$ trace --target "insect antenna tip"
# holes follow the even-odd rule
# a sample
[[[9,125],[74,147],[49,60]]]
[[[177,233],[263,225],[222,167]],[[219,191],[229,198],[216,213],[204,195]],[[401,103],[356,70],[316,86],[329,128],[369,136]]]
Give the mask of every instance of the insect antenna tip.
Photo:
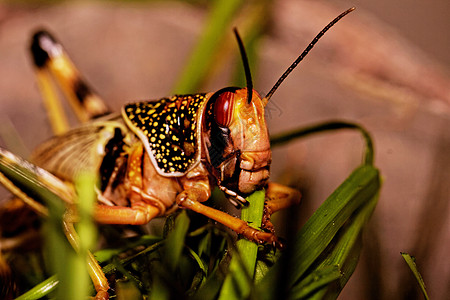
[[[314,38],[301,54],[297,58],[280,77],[273,87],[267,94],[264,98],[264,102],[267,103],[272,96],[281,84],[287,77],[297,66],[315,45],[324,34],[340,20],[345,16],[357,8],[351,7],[345,11],[335,18],[322,29]]]

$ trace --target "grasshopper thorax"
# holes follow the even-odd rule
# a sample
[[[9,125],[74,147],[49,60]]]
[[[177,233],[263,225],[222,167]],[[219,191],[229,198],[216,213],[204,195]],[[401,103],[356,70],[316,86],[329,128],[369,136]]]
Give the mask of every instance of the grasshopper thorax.
[[[266,185],[269,177],[269,168],[271,160],[271,153],[268,133],[264,115],[264,107],[262,99],[257,92],[253,90],[251,102],[247,98],[247,88],[241,88],[230,87],[218,91],[211,96],[206,105],[203,122],[202,139],[207,160],[212,173],[216,178],[219,186],[223,189],[235,192],[240,196],[244,196]]]

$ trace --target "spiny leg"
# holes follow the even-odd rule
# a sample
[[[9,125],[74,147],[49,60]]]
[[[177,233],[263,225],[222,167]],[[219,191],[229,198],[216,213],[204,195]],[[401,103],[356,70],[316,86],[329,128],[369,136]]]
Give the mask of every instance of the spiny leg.
[[[247,239],[259,243],[269,243],[278,247],[282,246],[281,245],[274,234],[270,232],[264,232],[248,225],[248,223],[238,218],[232,216],[226,213],[202,204],[205,201],[210,197],[210,190],[207,175],[204,174],[197,177],[193,177],[183,182],[184,191],[177,196],[177,204],[182,207],[189,209],[206,216],[228,227],[237,233],[243,236]]]
[[[142,205],[136,205],[133,207],[107,206],[105,205],[97,205],[95,212],[95,218],[97,222],[104,224],[113,224],[136,225],[142,225],[146,224],[151,220],[156,217],[160,215],[160,209],[149,204],[142,203]]]
[[[95,299],[98,300],[105,300],[110,298],[108,293],[109,287],[108,281],[96,259],[90,251],[87,251],[87,257],[88,271],[97,293]],[[74,218],[69,212],[69,215],[66,215],[63,221],[64,232],[68,240],[75,251],[79,252],[80,248],[78,235],[73,225],[73,222],[69,221],[70,219]]]
[[[191,198],[187,197],[183,199],[180,199],[179,205],[185,208],[190,209],[196,212],[204,215],[228,227],[237,233],[243,236],[247,239],[259,243],[263,243],[265,242],[279,247],[280,245],[276,237],[273,233],[265,232],[261,231],[249,226],[247,222],[232,216],[228,214],[213,208],[207,206]]]
[[[36,71],[37,83],[41,93],[44,105],[45,106],[52,130],[55,135],[59,135],[69,130],[70,128],[68,121],[62,106],[53,86],[51,78],[46,70],[42,69],[37,69]]]
[[[52,123],[52,127],[58,130],[62,130],[64,126],[62,119],[59,115],[63,113],[51,82],[50,76],[53,76],[57,81],[75,113],[80,121],[84,122],[110,112],[103,100],[97,95],[92,90],[81,77],[79,72],[71,61],[61,45],[46,31],[39,31],[34,34],[31,45],[31,50],[37,71],[38,82],[44,97],[45,101],[49,103],[50,109],[49,114],[57,114],[50,117],[51,121],[56,123]]]

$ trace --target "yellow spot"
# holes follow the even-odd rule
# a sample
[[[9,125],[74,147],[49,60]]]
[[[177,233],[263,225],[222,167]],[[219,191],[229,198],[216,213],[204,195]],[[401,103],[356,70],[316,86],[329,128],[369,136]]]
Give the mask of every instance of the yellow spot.
[[[161,134],[159,135],[160,139],[165,139],[165,135],[163,134]]]
[[[150,140],[152,143],[156,141],[156,138],[155,137],[151,137]]]

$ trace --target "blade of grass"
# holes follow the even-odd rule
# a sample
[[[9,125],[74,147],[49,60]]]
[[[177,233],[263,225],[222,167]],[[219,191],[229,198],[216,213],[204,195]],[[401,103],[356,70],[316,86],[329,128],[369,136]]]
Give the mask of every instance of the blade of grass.
[[[410,255],[411,254],[401,252],[401,255],[405,261],[412,272],[426,300],[429,300],[428,293],[427,295],[425,283],[419,271],[415,262],[415,258]]]
[[[290,299],[304,299],[309,296],[315,291],[325,287],[332,282],[336,281],[342,277],[342,274],[338,265],[328,265],[316,269],[307,276],[296,286],[292,289],[290,295]]]
[[[359,254],[362,247],[362,240],[361,235],[364,227],[370,218],[375,208],[378,201],[378,194],[375,194],[371,199],[355,212],[339,231],[331,243],[333,249],[324,251],[325,255],[321,255],[318,260],[313,264],[318,266],[312,269],[316,270],[330,266],[338,265],[342,274],[339,280],[328,286],[322,287],[322,291],[309,298],[314,299],[323,299],[323,295],[327,295],[327,297],[333,299],[337,298],[343,288],[348,281],[355,269],[359,258]],[[291,291],[292,298],[296,298],[295,293],[301,292],[301,286],[303,281],[295,285]]]
[[[225,31],[230,29],[228,25],[233,18],[236,12],[245,2],[241,0],[218,0],[214,2],[206,23],[204,27],[204,31],[196,45],[189,60],[182,71],[178,81],[175,85],[174,92],[182,94],[198,92],[202,81],[205,78],[209,68],[212,64],[216,53],[221,44],[221,41],[225,35]]]
[[[249,297],[255,270],[258,248],[256,243],[243,239],[237,240],[236,250],[231,261],[228,274],[221,290],[219,299],[244,299]],[[265,190],[255,192],[248,197],[247,200],[250,204],[249,206],[243,208],[241,214],[241,219],[248,222],[250,226],[258,229],[261,225],[264,207],[265,195]]]
[[[182,211],[175,219],[175,225],[172,231],[168,235],[165,242],[165,249],[164,251],[166,255],[167,262],[170,268],[174,271],[180,260],[181,254],[184,247],[184,242],[189,226],[190,221],[186,213],[186,211]]]
[[[46,295],[56,290],[57,285],[58,286],[59,282],[56,275],[54,275],[37,285],[32,289],[27,292],[16,298],[16,300],[35,300],[40,299]]]
[[[293,284],[296,281],[302,276],[304,272],[315,259],[326,247],[336,233],[349,218],[355,210],[372,199],[378,192],[380,186],[379,175],[377,169],[367,166],[362,166],[355,170],[319,208],[302,228],[295,240],[295,255],[294,257],[295,265],[293,266],[296,271],[295,277],[291,279]],[[320,232],[320,235],[316,234]]]
[[[297,235],[292,246],[292,256],[288,258],[285,257],[277,262],[276,264],[263,279],[258,286],[261,292],[261,296],[266,299],[270,299],[274,290],[274,285],[280,272],[290,272],[290,274],[284,274],[284,281],[280,284],[285,286],[288,290],[294,286],[316,260],[328,246],[338,231],[349,219],[352,214],[360,207],[369,201],[377,194],[380,187],[380,183],[378,170],[370,166],[365,165],[356,169],[328,198],[310,218]]]
[[[66,185],[62,181],[43,169],[38,167],[23,159],[0,147],[0,173],[7,177],[15,187],[27,195],[31,199],[33,199],[41,204],[45,203],[49,209],[56,209],[63,212],[65,208],[65,203],[74,203],[74,195]],[[27,202],[27,199],[22,199],[29,205],[34,208],[33,204]],[[37,213],[44,213],[38,210]]]
[[[97,260],[101,263],[109,261],[119,254],[140,245],[149,246],[144,250],[131,257],[120,260],[119,264],[125,265],[130,263],[137,257],[146,253],[150,251],[154,251],[160,247],[161,243],[161,238],[157,237],[149,236],[144,236],[140,238],[140,239],[133,243],[131,243],[126,247],[118,249],[105,249],[95,252],[94,254]],[[39,299],[47,295],[56,289],[59,283],[58,277],[55,275],[53,275],[17,298],[17,300],[32,300]],[[110,274],[116,270],[115,264],[111,263],[102,268],[105,274]]]
[[[78,241],[77,250],[70,247],[67,248],[67,239],[65,235],[57,237],[62,239],[61,241],[49,240],[48,244],[64,244],[63,249],[66,251],[65,258],[56,260],[54,264],[58,264],[57,271],[61,284],[58,290],[58,297],[61,298],[79,300],[84,299],[91,293],[91,281],[89,276],[87,263],[88,259],[89,251],[94,245],[97,237],[97,229],[93,222],[93,211],[96,203],[95,186],[96,179],[94,175],[90,174],[82,174],[75,180],[75,187],[78,197],[77,209],[78,221],[76,225],[76,233],[78,233]]]
[[[374,157],[374,148],[371,136],[363,127],[357,124],[343,121],[332,121],[328,122],[322,123],[315,125],[306,127],[287,132],[279,135],[272,136],[270,140],[271,142],[271,146],[276,146],[281,145],[290,141],[294,139],[306,136],[315,133],[324,132],[334,130],[347,129],[351,129],[358,130],[362,135],[366,144],[366,147],[364,159],[364,163],[368,165],[373,165]]]
[[[109,261],[115,256],[119,255],[121,253],[134,248],[138,246],[149,246],[159,242],[161,242],[162,238],[157,236],[149,235],[145,235],[140,237],[139,238],[139,239],[133,242],[128,242],[124,247],[109,249],[102,249],[98,251],[95,252],[95,256],[97,260],[101,263]]]

